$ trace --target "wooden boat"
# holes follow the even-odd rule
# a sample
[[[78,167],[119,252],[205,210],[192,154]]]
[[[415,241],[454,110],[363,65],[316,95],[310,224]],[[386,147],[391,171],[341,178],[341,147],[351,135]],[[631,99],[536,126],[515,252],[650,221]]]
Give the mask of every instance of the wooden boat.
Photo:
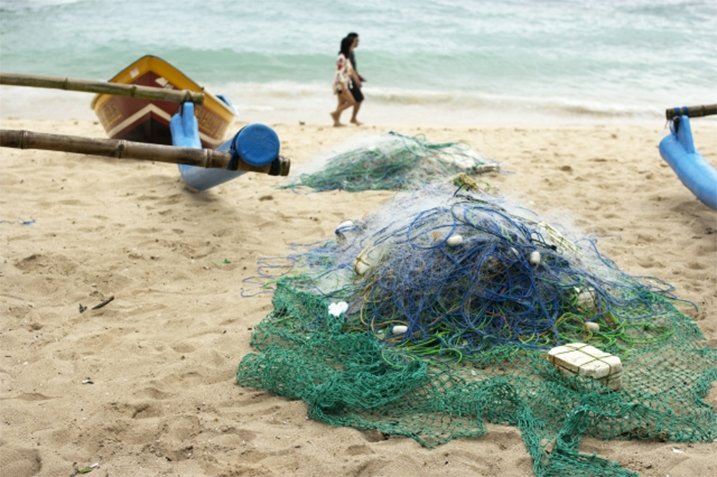
[[[659,150],[662,157],[671,167],[683,184],[703,203],[712,209],[717,210],[717,171],[704,158],[695,147],[688,115],[678,115],[671,118],[671,133],[662,140],[659,145]]]
[[[209,93],[162,59],[149,55],[141,58],[126,68],[107,83],[87,80],[6,73],[0,73],[0,84],[6,85],[40,87],[97,93],[91,103],[110,139],[90,139],[74,136],[65,136],[22,131],[0,130],[0,146],[7,147],[53,150],[110,157],[177,163],[182,177],[189,186],[199,190],[205,190],[238,177],[247,172],[255,172],[285,176],[290,171],[290,159],[279,156],[280,142],[275,131],[261,123],[244,126],[230,141],[224,142],[225,133],[235,114],[235,110],[229,101],[222,96]]]
[[[129,84],[199,92],[203,92],[205,96],[203,104],[196,107],[196,114],[202,148],[214,149],[223,143],[227,128],[233,120],[236,113],[230,102],[222,97],[211,94],[174,67],[162,59],[148,54],[131,64],[111,79],[111,83]],[[91,101],[91,106],[110,138],[157,144],[172,145],[172,138],[169,125],[171,117],[179,111],[181,104],[176,102],[99,94]]]

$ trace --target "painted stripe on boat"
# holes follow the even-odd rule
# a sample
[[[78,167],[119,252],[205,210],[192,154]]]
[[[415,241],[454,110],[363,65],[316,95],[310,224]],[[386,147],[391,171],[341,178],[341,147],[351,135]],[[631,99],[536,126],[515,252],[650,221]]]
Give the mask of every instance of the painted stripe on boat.
[[[147,114],[154,113],[161,118],[165,120],[169,123],[171,116],[163,110],[153,104],[149,104],[132,115],[107,132],[108,137],[114,137],[119,132]]]
[[[150,103],[120,123],[109,131],[106,133],[110,137],[114,137],[120,131],[130,126],[141,118],[151,113],[155,114],[160,118],[166,120],[168,125],[171,118],[170,114],[155,105]],[[201,132],[200,131],[199,136],[202,141],[208,144],[213,148],[215,148],[222,144],[223,140],[213,138]]]

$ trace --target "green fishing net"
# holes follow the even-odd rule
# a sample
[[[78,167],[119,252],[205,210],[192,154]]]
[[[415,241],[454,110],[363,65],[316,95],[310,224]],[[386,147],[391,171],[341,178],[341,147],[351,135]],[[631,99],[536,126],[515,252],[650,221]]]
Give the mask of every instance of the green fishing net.
[[[410,360],[400,368],[384,359],[382,346],[367,333],[345,333],[343,320],[328,314],[324,299],[292,288],[281,282],[273,298],[274,311],[255,328],[251,344],[258,352],[246,356],[239,365],[236,381],[242,386],[266,389],[273,394],[306,401],[309,417],[336,426],[349,426],[362,430],[376,429],[390,435],[409,437],[430,448],[457,438],[485,435],[485,422],[518,427],[533,461],[536,476],[565,475],[634,475],[616,464],[578,451],[583,434],[603,439],[654,439],[676,441],[712,441],[717,435],[714,410],[702,400],[717,377],[717,354],[699,343],[703,336],[688,318],[677,313],[664,317],[664,324],[676,330],[668,341],[634,351],[624,362],[621,391],[611,391],[591,379],[559,374],[546,360],[544,352],[505,346],[465,358],[459,366],[442,366],[427,360]]]
[[[301,173],[297,179],[282,188],[297,188],[306,187],[316,191],[341,190],[352,192],[371,190],[411,190],[421,188],[425,183],[453,176],[459,173],[474,175],[500,170],[499,164],[487,160],[464,143],[432,143],[422,136],[411,137],[392,132],[380,136],[363,138],[354,144],[346,145],[339,151],[327,158],[322,158],[312,168],[316,170]]]
[[[594,241],[572,239],[525,210],[479,193],[437,188],[398,198],[366,220],[340,224],[335,237],[290,257],[296,265],[289,274],[274,282],[273,311],[255,328],[251,342],[256,352],[245,356],[237,369],[237,383],[306,402],[309,416],[328,424],[409,437],[427,447],[487,433],[485,422],[517,427],[534,462],[535,476],[626,476],[635,474],[598,456],[579,453],[581,438],[710,441],[717,437],[717,415],[704,400],[717,376],[717,351],[704,345],[704,337],[693,321],[679,311],[670,286],[654,278],[629,276],[597,251]],[[551,348],[570,342],[587,343],[622,359],[621,386],[614,390],[589,377],[559,371],[545,358]]]

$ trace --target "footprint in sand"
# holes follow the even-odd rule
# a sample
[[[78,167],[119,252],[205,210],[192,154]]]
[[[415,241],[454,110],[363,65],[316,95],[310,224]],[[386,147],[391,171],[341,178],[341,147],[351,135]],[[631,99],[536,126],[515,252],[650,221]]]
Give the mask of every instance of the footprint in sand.
[[[30,477],[38,474],[42,468],[42,461],[38,450],[10,448],[3,446],[0,452],[0,467],[3,477]]]

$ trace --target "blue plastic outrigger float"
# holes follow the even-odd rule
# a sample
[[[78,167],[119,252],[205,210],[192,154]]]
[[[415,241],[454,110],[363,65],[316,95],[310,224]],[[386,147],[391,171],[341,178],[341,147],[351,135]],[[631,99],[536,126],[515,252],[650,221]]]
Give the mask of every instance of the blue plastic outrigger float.
[[[198,190],[205,190],[236,178],[248,172],[248,170],[236,170],[240,163],[249,165],[251,170],[258,172],[264,172],[270,175],[288,175],[290,167],[290,161],[286,158],[279,156],[280,142],[276,132],[268,126],[259,123],[247,125],[243,128],[230,140],[220,146],[215,150],[230,153],[231,159],[228,169],[210,169],[180,164],[178,168],[182,178],[191,187]],[[202,149],[199,134],[198,123],[194,113],[194,104],[186,101],[170,121],[170,129],[174,146]]]
[[[662,157],[671,167],[685,186],[703,203],[714,210],[717,210],[717,172],[695,148],[688,114],[692,108],[677,108],[667,111],[668,120],[671,120],[671,133],[662,140],[659,145],[659,150]],[[690,114],[693,115],[702,116],[707,114]]]

